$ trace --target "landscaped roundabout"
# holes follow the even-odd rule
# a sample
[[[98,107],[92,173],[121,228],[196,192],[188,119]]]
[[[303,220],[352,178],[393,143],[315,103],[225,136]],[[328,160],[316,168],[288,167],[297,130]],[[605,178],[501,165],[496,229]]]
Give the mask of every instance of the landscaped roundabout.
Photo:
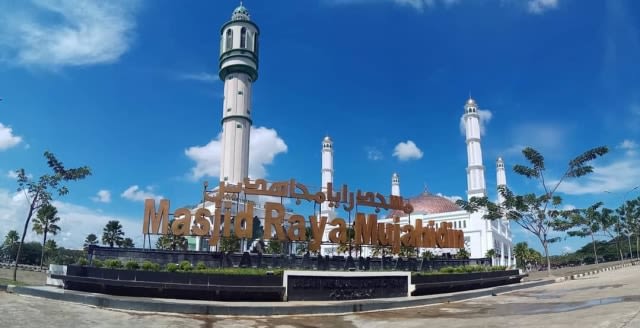
[[[328,257],[259,254],[184,252],[137,249],[116,249],[95,247],[90,250],[90,261],[82,261],[76,265],[66,265],[66,273],[53,273],[50,278],[63,280],[65,289],[114,295],[162,298],[227,301],[293,301],[349,300],[417,296],[491,287],[518,283],[524,277],[519,271],[479,264],[474,260],[441,260],[390,258],[355,258],[338,256]]]

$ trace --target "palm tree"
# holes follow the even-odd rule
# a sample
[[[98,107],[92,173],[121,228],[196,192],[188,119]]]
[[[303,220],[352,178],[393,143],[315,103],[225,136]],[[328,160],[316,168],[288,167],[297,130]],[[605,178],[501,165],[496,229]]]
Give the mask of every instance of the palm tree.
[[[490,249],[486,252],[485,256],[486,258],[490,258],[491,259],[491,263],[493,266],[493,262],[495,255],[496,257],[496,253],[495,249]]]
[[[188,250],[188,243],[187,239],[183,236],[174,235],[172,232],[172,225],[174,221],[173,220],[169,222],[168,235],[163,235],[157,240],[156,245],[156,249],[169,250]]]
[[[47,254],[47,258],[49,258],[53,255],[57,253],[56,252],[58,248],[57,243],[54,241],[56,240],[47,240],[47,241],[44,247],[43,248],[44,252]]]
[[[120,246],[120,247],[125,248],[134,248],[135,246],[133,240],[131,238],[127,237],[126,239],[125,237]]]
[[[522,242],[518,243],[514,246],[513,253],[516,258],[517,262],[521,264],[522,269],[526,269],[526,263],[529,258],[529,247],[527,243],[525,242]]]
[[[39,209],[36,217],[33,222],[33,230],[39,235],[43,234],[43,246],[41,256],[40,264],[40,268],[42,269],[44,260],[45,251],[45,247],[47,239],[47,234],[50,233],[55,236],[61,229],[56,223],[61,219],[57,215],[57,208],[50,204],[46,204]]]
[[[10,230],[7,234],[3,245],[6,246],[12,246],[18,243],[20,237],[17,231],[15,230]]]
[[[120,246],[124,240],[123,235],[124,237],[124,233],[122,230],[122,226],[118,220],[110,220],[105,226],[103,230],[102,243],[105,245],[109,245],[112,249],[116,245]]]
[[[85,251],[88,250],[89,246],[93,245],[97,245],[99,243],[98,238],[95,234],[91,233],[86,238],[84,242],[83,248]]]
[[[460,248],[456,254],[455,253],[455,258],[458,259],[469,259],[470,255],[470,253],[464,248]]]

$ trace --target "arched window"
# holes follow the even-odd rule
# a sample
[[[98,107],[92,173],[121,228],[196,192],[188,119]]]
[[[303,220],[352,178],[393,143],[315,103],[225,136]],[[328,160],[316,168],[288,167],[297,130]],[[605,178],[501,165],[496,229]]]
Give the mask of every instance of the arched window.
[[[258,55],[258,33],[255,33],[254,38],[254,46],[253,50],[256,55]]]
[[[246,44],[247,32],[245,27],[242,27],[241,31],[240,48],[246,48]]]
[[[229,28],[226,33],[226,51],[227,51],[231,50],[233,41],[233,31]]]

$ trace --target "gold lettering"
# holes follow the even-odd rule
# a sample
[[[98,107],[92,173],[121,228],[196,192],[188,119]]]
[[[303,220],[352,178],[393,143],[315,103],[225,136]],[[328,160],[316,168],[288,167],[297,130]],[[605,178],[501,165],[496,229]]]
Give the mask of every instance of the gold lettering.
[[[316,216],[309,216],[310,221],[311,225],[312,236],[312,240],[309,244],[309,250],[314,252],[319,250],[321,245],[324,232],[327,221],[327,217],[320,217],[319,223]]]
[[[355,245],[378,245],[377,216],[376,214],[369,214],[367,218],[363,213],[357,213],[356,215],[354,231],[355,235],[354,239]]]
[[[272,240],[272,234],[271,232],[272,226],[275,228],[276,238],[281,241],[286,241],[286,236],[283,225],[284,221],[285,208],[282,204],[270,202],[265,202],[265,212],[264,235],[264,239],[268,240]],[[276,211],[275,217],[274,215],[273,211]]]
[[[378,226],[377,231],[377,238],[380,245],[384,246],[388,246],[391,244],[392,236],[393,224],[389,223],[378,223],[377,226]]]
[[[207,236],[210,234],[210,230],[211,226],[208,218],[211,217],[211,213],[208,209],[204,208],[199,208],[195,214],[194,225],[192,229],[193,234],[197,236]]]
[[[403,233],[404,233],[401,237],[401,242],[402,246],[408,246],[406,247],[413,246],[411,243],[412,238],[412,233],[414,229],[414,227],[409,224],[408,224],[401,227]]]
[[[305,241],[306,237],[305,220],[303,216],[299,215],[292,215],[288,220],[290,226],[287,232],[290,241]]]
[[[168,233],[169,221],[169,200],[164,199],[160,201],[158,211],[156,211],[154,199],[146,199],[145,202],[143,222],[143,234],[157,234],[159,233],[165,235]],[[149,225],[151,225],[151,231],[149,231]],[[161,227],[161,232],[159,231]]]
[[[393,235],[392,242],[392,252],[393,254],[397,254],[400,252],[400,248],[401,244],[400,235],[401,229],[399,223],[399,217],[395,217],[393,220],[394,224],[393,225],[392,237]]]
[[[227,201],[223,202],[223,206],[222,206],[224,211],[223,220],[223,237],[227,238],[231,237],[231,230],[232,222],[231,211],[232,203]]]
[[[250,239],[253,235],[253,212],[255,204],[256,203],[248,201],[245,207],[245,210],[237,214],[235,218],[234,225],[234,229],[235,235],[239,238],[245,238]]]
[[[174,220],[171,226],[172,233],[177,236],[182,236],[189,235],[191,226],[191,213],[189,209],[183,208],[179,208],[181,209],[176,210],[174,214]]]
[[[331,230],[329,234],[329,238],[330,242],[335,243],[345,243],[347,240],[347,233],[346,224],[344,220],[345,219],[338,218],[334,218],[329,224],[337,227]]]
[[[220,229],[222,221],[221,214],[222,209],[221,208],[221,203],[217,201],[214,216],[213,228],[209,242],[210,247],[211,246],[217,246],[220,236]]]

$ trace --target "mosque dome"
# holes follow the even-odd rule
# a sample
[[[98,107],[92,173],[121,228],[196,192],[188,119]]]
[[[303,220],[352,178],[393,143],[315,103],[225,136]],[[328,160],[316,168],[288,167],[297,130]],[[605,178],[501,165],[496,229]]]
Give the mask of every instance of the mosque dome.
[[[331,138],[327,135],[323,140],[323,142],[332,142]]]
[[[413,207],[414,211],[410,214],[424,214],[422,215],[436,214],[460,211],[462,210],[456,203],[444,197],[439,196],[426,192],[424,192],[418,196],[408,200]],[[401,211],[395,210],[389,213],[388,217],[396,217],[394,216],[403,217],[408,215]]]
[[[474,99],[470,97],[467,101],[466,104],[468,106],[476,106],[476,103]]]
[[[232,16],[232,20],[250,20],[250,17],[248,9],[242,5],[242,3],[233,11]]]

